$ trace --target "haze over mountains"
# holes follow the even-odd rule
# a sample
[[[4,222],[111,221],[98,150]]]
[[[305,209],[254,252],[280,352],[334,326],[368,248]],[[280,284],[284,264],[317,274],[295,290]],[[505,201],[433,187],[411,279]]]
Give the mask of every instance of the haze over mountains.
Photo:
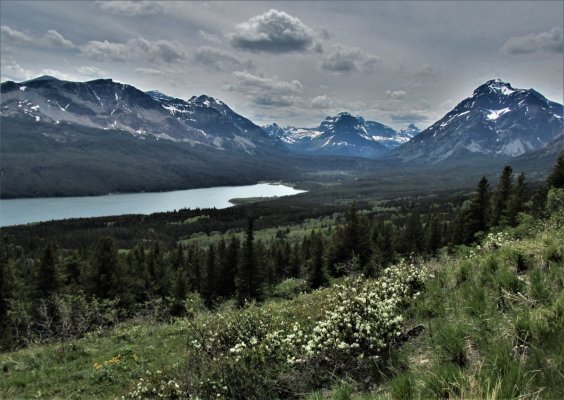
[[[9,81],[2,83],[0,111],[2,134],[2,193],[3,197],[104,193],[111,191],[160,190],[226,184],[248,183],[263,179],[282,179],[296,176],[295,166],[287,160],[293,156],[305,170],[316,170],[325,157],[342,157],[340,162],[330,161],[334,169],[341,162],[351,165],[349,156],[383,160],[386,165],[392,163],[445,164],[477,156],[504,159],[536,153],[549,158],[562,147],[563,105],[548,100],[533,89],[517,89],[499,79],[486,82],[441,119],[422,132],[414,125],[398,131],[386,125],[344,112],[326,118],[315,128],[280,127],[274,123],[262,128],[235,112],[222,101],[203,95],[183,100],[156,91],[144,92],[132,86],[105,79],[82,82],[71,82],[43,76],[20,83]]]

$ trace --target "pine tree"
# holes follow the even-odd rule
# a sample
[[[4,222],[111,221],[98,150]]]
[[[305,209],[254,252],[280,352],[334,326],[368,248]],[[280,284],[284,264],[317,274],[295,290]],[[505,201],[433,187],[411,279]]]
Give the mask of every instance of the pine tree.
[[[507,225],[508,221],[508,212],[509,200],[511,195],[513,183],[512,182],[513,178],[512,174],[513,172],[511,166],[505,166],[501,176],[494,196],[491,223],[492,226],[502,225],[501,226]]]
[[[94,247],[92,259],[93,277],[92,281],[93,285],[93,294],[101,298],[116,298],[122,293],[121,278],[121,270],[118,257],[118,252],[114,242],[110,237],[101,237]]]
[[[323,238],[320,234],[316,234],[312,231],[311,237],[311,241],[313,245],[313,250],[312,259],[310,265],[310,269],[308,279],[309,284],[312,289],[316,289],[327,284],[327,278],[324,271],[323,244]]]
[[[486,232],[489,227],[489,220],[491,212],[489,183],[485,175],[480,181],[475,192],[471,198],[464,219],[463,237],[462,241],[467,244],[472,243],[475,239],[474,235],[479,232]]]
[[[441,230],[439,219],[436,214],[432,214],[429,219],[425,227],[425,251],[434,255],[436,254],[442,243]]]
[[[419,213],[413,211],[407,219],[404,229],[403,238],[403,247],[406,253],[419,253],[422,251],[424,243],[424,234],[423,227]]]
[[[59,278],[57,268],[57,248],[53,243],[49,243],[43,250],[40,261],[37,279],[37,295],[39,299],[43,299],[56,292],[59,290]]]
[[[245,301],[258,298],[259,294],[259,285],[256,267],[256,262],[254,248],[253,220],[250,216],[247,220],[247,225],[245,233],[245,240],[243,247],[240,261],[238,267],[236,279],[237,297],[237,301],[240,306],[244,305]]]
[[[211,306],[215,297],[216,268],[216,261],[215,250],[213,244],[210,244],[207,252],[205,273],[206,279],[206,283],[202,294],[205,302],[208,307]]]
[[[510,226],[516,226],[518,214],[523,211],[525,202],[526,194],[525,176],[522,172],[518,178],[515,186],[511,194],[509,201],[507,215],[507,221]]]
[[[547,179],[548,186],[556,188],[564,188],[564,151],[561,151],[554,167],[551,173]]]

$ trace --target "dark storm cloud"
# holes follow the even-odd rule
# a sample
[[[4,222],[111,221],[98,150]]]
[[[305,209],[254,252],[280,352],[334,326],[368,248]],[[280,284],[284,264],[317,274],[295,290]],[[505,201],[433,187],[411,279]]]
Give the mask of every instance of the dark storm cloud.
[[[368,53],[357,47],[347,48],[339,44],[323,58],[321,65],[321,69],[343,75],[349,75],[355,72],[373,72],[377,63],[379,62],[379,58],[377,56]]]
[[[555,27],[550,30],[551,31],[534,34],[529,34],[524,36],[514,37],[510,39],[501,47],[500,52],[504,54],[518,55],[521,54],[534,54],[543,53],[562,54],[564,50],[563,28],[559,27]]]
[[[272,9],[265,13],[252,17],[248,21],[238,24],[229,36],[232,46],[239,49],[254,52],[277,53],[300,52],[308,50],[314,44],[314,37],[313,30],[301,22],[298,18],[281,11]]]

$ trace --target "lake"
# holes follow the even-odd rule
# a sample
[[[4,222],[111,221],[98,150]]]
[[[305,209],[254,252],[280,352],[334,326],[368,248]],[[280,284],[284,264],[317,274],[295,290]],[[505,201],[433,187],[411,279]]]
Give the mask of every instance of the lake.
[[[226,208],[234,205],[228,200],[236,198],[287,196],[305,192],[297,189],[279,184],[260,183],[256,185],[215,187],[165,192],[120,194],[116,194],[100,196],[14,199],[0,200],[0,227],[30,223],[71,218],[77,218],[107,216],[127,214],[147,214],[177,210],[184,208]]]

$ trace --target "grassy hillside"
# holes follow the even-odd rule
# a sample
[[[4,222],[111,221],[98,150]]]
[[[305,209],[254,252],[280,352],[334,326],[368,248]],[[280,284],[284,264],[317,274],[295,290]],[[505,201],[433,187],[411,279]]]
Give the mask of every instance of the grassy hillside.
[[[436,260],[399,264],[384,271],[375,279],[353,278],[341,279],[328,288],[300,295],[300,280],[284,281],[277,289],[277,295],[265,303],[240,310],[227,302],[214,312],[205,311],[197,296],[186,301],[191,316],[171,322],[158,322],[158,309],[148,310],[146,317],[69,342],[38,346],[0,355],[0,398],[154,398],[160,395],[166,398],[188,397],[211,398],[353,398],[376,399],[441,398],[564,398],[564,342],[560,339],[564,326],[564,216],[561,212],[547,221],[526,220],[516,228],[489,235],[478,247],[460,247],[452,254],[443,253]]]

